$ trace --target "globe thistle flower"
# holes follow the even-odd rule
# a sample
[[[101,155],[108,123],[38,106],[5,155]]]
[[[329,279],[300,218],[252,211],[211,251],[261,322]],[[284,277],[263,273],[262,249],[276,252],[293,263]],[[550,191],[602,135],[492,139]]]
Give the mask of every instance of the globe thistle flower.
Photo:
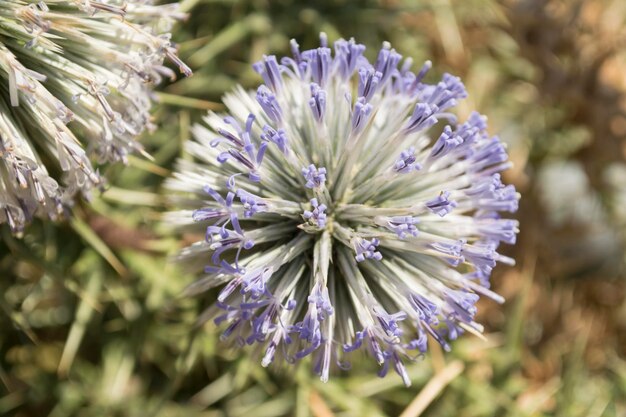
[[[125,162],[128,154],[142,149],[135,138],[145,130],[153,128],[150,116],[152,86],[164,77],[175,78],[174,72],[162,64],[165,58],[174,62],[185,75],[191,75],[190,69],[179,59],[167,33],[173,21],[184,18],[175,4],[156,6],[148,0],[49,0],[32,3],[21,0],[5,0],[0,6],[0,223],[8,223],[14,233],[19,234],[27,222],[35,216],[57,219],[65,213],[74,196],[79,193],[88,198],[91,189],[103,187],[103,180],[92,163],[92,155],[99,163],[120,161]]]
[[[320,48],[303,51],[292,41],[293,57],[280,59],[268,55],[253,66],[265,82],[253,93],[239,88],[223,98],[231,114],[225,117],[212,113],[192,129],[194,138],[186,147],[194,160],[181,160],[167,186],[184,210],[168,213],[169,221],[187,230],[202,230],[206,238],[184,249],[177,258],[192,268],[204,268],[204,276],[185,291],[190,295],[218,287],[217,302],[203,314],[201,321],[211,319],[223,329],[222,339],[241,345],[257,345],[263,366],[280,360],[291,363],[311,355],[316,372],[326,381],[333,363],[345,368],[351,351],[366,351],[380,366],[381,377],[392,367],[410,385],[404,362],[426,354],[429,336],[449,351],[449,342],[464,332],[480,333],[483,328],[474,320],[477,301],[482,295],[501,303],[503,298],[489,290],[489,275],[498,262],[513,265],[513,260],[496,252],[500,243],[515,244],[518,222],[500,217],[500,212],[516,212],[519,196],[513,186],[503,184],[499,173],[510,166],[505,148],[498,137],[488,136],[486,118],[474,112],[460,124],[451,110],[467,93],[460,79],[446,73],[435,85],[423,81],[431,62],[426,62],[416,74],[410,70],[412,64],[385,43],[372,64],[364,57],[365,47],[352,40],[337,40],[333,52],[322,34]]]

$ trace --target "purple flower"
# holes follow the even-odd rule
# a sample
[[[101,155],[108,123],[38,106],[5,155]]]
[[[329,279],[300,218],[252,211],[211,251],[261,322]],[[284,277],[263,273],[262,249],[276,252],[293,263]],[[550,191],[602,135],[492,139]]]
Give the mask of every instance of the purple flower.
[[[307,167],[300,170],[305,179],[307,188],[316,188],[320,187],[325,184],[326,180],[326,168],[322,167],[320,168],[314,167],[316,166],[312,164]]]
[[[311,99],[308,101],[315,119],[320,123],[323,119],[326,108],[326,92],[320,88],[317,84],[313,83],[311,85]]]
[[[311,223],[321,229],[325,228],[327,216],[326,213],[327,207],[323,204],[319,204],[317,199],[315,198],[310,200],[312,210],[305,210],[303,213],[303,217]]]
[[[167,186],[179,194],[176,201],[195,210],[169,214],[169,218],[183,227],[195,221],[207,228],[207,240],[184,249],[179,258],[192,266],[207,264],[201,287],[221,287],[214,319],[223,330],[223,336],[244,345],[258,345],[264,367],[279,361],[294,363],[311,355],[313,368],[325,382],[334,367],[342,368],[357,351],[365,352],[379,364],[382,377],[392,368],[408,386],[411,382],[405,364],[426,353],[430,338],[449,351],[451,342],[466,331],[481,332],[481,326],[475,322],[477,299],[485,296],[502,303],[502,298],[489,290],[489,276],[498,263],[513,264],[513,260],[497,253],[499,244],[514,244],[519,223],[500,214],[517,210],[519,195],[512,186],[503,184],[499,173],[511,166],[500,138],[489,136],[485,117],[473,112],[467,120],[457,124],[453,107],[468,94],[459,78],[446,74],[432,85],[424,81],[431,62],[411,71],[411,64],[385,43],[372,64],[364,56],[364,47],[354,41],[336,40],[333,53],[324,35],[319,48],[301,51],[296,41],[291,41],[292,58],[266,57],[254,66],[265,82],[253,93],[238,89],[224,100],[234,115],[223,119],[211,113],[195,130],[196,138],[188,148],[195,161],[183,161]],[[204,185],[211,198],[207,203],[202,190]],[[428,134],[431,129],[440,133],[431,139]]]
[[[432,212],[442,217],[448,214],[457,207],[457,203],[454,201],[449,199],[450,195],[450,191],[444,191],[434,198],[425,202],[426,207]]]
[[[382,260],[382,254],[377,251],[377,247],[380,243],[378,239],[375,238],[370,240],[367,240],[363,238],[356,238],[353,244],[354,250],[356,254],[355,258],[357,262],[362,262],[368,259],[372,259],[378,261]]]
[[[247,172],[250,180],[256,182],[260,181],[261,177],[259,171],[267,146],[266,142],[261,141],[258,149],[251,139],[253,124],[256,118],[253,114],[249,114],[245,124],[245,129],[242,129],[238,121],[231,117],[224,118],[224,123],[232,126],[237,133],[236,135],[224,129],[218,129],[218,133],[223,137],[212,140],[210,146],[215,147],[222,143],[231,143],[228,149],[220,153],[217,157],[217,161],[222,164],[230,160],[234,161],[241,165],[244,171]]]
[[[421,165],[416,162],[415,147],[411,147],[406,150],[401,152],[399,158],[394,162],[393,170],[398,173],[408,173],[412,171],[416,171],[421,169]]]
[[[282,111],[276,97],[265,85],[261,85],[257,91],[256,99],[261,106],[268,118],[273,122],[280,125],[282,118]]]

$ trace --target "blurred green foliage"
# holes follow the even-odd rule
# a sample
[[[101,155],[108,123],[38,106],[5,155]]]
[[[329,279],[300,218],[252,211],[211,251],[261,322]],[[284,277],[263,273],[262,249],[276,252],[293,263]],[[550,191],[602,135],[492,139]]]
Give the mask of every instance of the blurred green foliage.
[[[78,202],[73,220],[63,224],[35,223],[23,239],[16,239],[3,227],[0,246],[0,415],[14,416],[299,416],[416,416],[626,416],[626,318],[623,245],[626,234],[626,51],[626,4],[619,0],[514,0],[332,1],[301,2],[293,0],[184,0],[183,6],[191,17],[174,32],[183,58],[194,68],[195,76],[163,87],[155,116],[162,128],[143,139],[154,160],[132,158],[127,168],[107,167],[110,189],[91,203]],[[407,390],[394,375],[378,379],[374,363],[354,363],[351,372],[336,373],[326,385],[310,374],[308,364],[292,369],[263,369],[255,355],[223,348],[211,324],[199,329],[194,324],[199,312],[212,301],[207,297],[189,300],[178,295],[193,278],[168,261],[186,237],[173,236],[158,221],[167,201],[160,188],[189,133],[190,125],[209,109],[220,110],[219,97],[238,82],[249,88],[259,81],[250,64],[268,53],[286,53],[292,36],[303,46],[315,45],[322,30],[332,39],[352,36],[367,45],[370,54],[384,39],[417,63],[430,58],[437,72],[449,71],[462,76],[471,95],[460,111],[476,109],[490,116],[490,128],[507,142],[515,165],[505,178],[522,192],[520,243],[508,253],[519,261],[517,268],[498,268],[493,286],[509,300],[503,307],[484,302],[479,313],[488,330],[485,341],[468,336],[456,342],[452,353],[445,355],[434,346],[430,355],[408,367],[414,385]]]

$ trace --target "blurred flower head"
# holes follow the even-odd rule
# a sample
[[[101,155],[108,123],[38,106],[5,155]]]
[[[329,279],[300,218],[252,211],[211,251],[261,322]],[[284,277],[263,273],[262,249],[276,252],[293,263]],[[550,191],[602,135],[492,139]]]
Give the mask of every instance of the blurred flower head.
[[[153,127],[150,117],[151,88],[164,77],[174,78],[174,72],[163,65],[165,57],[174,62],[186,76],[191,74],[190,69],[177,58],[168,31],[173,21],[184,17],[177,9],[177,4],[157,6],[149,0],[48,0],[35,3],[19,0],[5,0],[0,6],[0,223],[8,223],[14,233],[19,234],[33,215],[55,219],[63,214],[77,192],[88,198],[91,189],[102,186],[103,180],[92,164],[92,155],[99,163],[120,161],[125,162],[128,153],[142,149],[135,138],[145,130]]]
[[[513,264],[513,260],[497,253],[500,243],[515,244],[518,221],[502,218],[499,213],[517,211],[519,195],[512,186],[502,184],[499,172],[510,167],[506,151],[498,137],[488,136],[486,118],[475,112],[459,123],[452,110],[467,94],[460,79],[446,73],[435,85],[424,82],[431,62],[412,73],[412,63],[385,43],[373,63],[364,58],[365,47],[352,40],[337,40],[332,51],[323,34],[319,48],[304,51],[292,40],[292,58],[265,57],[253,67],[265,81],[254,93],[238,88],[223,99],[231,114],[225,117],[211,113],[193,129],[194,140],[187,143],[187,150],[196,160],[181,160],[168,186],[182,210],[167,214],[170,221],[185,229],[204,231],[205,239],[183,250],[178,259],[191,267],[204,268],[204,276],[186,290],[189,295],[219,287],[216,304],[203,315],[224,328],[222,337],[241,345],[258,345],[264,367],[279,359],[291,363],[311,355],[322,380],[327,380],[332,362],[345,368],[350,351],[364,350],[379,364],[381,377],[392,367],[409,385],[404,361],[425,354],[429,335],[448,351],[449,342],[465,331],[481,333],[482,327],[474,321],[477,300],[483,295],[500,302],[502,298],[489,290],[489,275],[498,262]]]

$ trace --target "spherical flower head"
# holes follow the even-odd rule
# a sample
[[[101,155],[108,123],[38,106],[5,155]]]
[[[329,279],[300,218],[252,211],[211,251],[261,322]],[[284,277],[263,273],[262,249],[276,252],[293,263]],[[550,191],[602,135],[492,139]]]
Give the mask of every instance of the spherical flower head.
[[[128,153],[142,150],[136,139],[144,130],[153,128],[150,113],[153,87],[164,77],[175,78],[175,73],[163,64],[166,58],[174,62],[185,75],[191,75],[190,69],[179,59],[167,33],[173,21],[183,19],[185,15],[177,11],[177,4],[155,5],[149,0],[49,0],[37,2],[7,0],[0,3],[0,83],[3,87],[0,100],[0,224],[7,223],[15,234],[20,234],[28,221],[36,216],[55,219],[65,215],[75,196],[80,193],[87,199],[92,188],[102,188],[104,182],[93,162],[126,162]]]
[[[460,124],[452,109],[467,93],[459,78],[446,74],[434,85],[424,81],[430,62],[413,74],[409,60],[400,65],[401,56],[385,42],[373,64],[364,57],[365,47],[353,41],[337,40],[332,52],[323,35],[321,47],[303,52],[292,40],[293,58],[265,57],[253,66],[265,82],[257,91],[248,92],[240,88],[224,97],[230,116],[209,115],[193,129],[195,139],[186,145],[195,161],[181,160],[167,186],[184,210],[168,213],[169,220],[182,227],[205,231],[205,240],[183,250],[178,259],[192,268],[204,267],[204,277],[187,289],[189,295],[220,286],[217,304],[204,315],[224,328],[223,339],[241,345],[258,345],[264,366],[280,361],[291,363],[310,356],[322,380],[327,381],[332,363],[344,368],[354,351],[365,351],[379,364],[382,377],[391,366],[409,385],[405,362],[426,353],[429,336],[448,350],[449,342],[464,332],[481,333],[481,325],[475,322],[476,303],[482,295],[502,303],[502,298],[489,290],[489,276],[498,262],[513,264],[513,260],[496,252],[500,243],[513,244],[519,227],[516,220],[501,218],[501,212],[516,212],[519,196],[512,186],[503,184],[499,173],[510,166],[503,142],[487,133],[486,118],[474,112]]]

